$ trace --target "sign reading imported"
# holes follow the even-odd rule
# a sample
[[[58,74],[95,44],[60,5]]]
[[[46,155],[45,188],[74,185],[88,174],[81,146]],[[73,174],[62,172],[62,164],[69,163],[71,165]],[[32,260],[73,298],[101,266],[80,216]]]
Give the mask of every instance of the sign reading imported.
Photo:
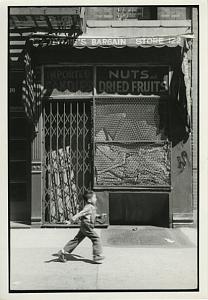
[[[48,95],[55,96],[60,94],[65,95],[72,94],[91,94],[93,89],[93,75],[92,68],[88,67],[83,67],[46,67],[44,71],[44,85]]]
[[[169,70],[168,66],[149,66],[127,67],[113,66],[111,67],[97,67],[96,84],[97,94],[108,94],[129,95],[127,94],[136,95],[161,95],[168,94],[169,88]]]

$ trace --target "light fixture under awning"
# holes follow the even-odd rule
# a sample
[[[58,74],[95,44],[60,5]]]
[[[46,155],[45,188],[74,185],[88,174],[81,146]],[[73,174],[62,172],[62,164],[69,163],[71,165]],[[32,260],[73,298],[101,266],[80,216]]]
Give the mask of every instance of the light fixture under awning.
[[[30,41],[34,47],[62,46],[74,47],[78,49],[82,49],[86,47],[92,49],[100,47],[103,48],[108,48],[112,47],[119,48],[130,47],[134,48],[141,47],[146,48],[151,47],[155,47],[160,48],[165,46],[170,47],[178,47],[176,46],[184,47],[193,37],[193,35],[186,35],[164,36],[128,37],[91,37],[84,35],[74,38],[65,34],[52,34],[47,35],[39,33],[40,34],[35,34],[31,36]]]

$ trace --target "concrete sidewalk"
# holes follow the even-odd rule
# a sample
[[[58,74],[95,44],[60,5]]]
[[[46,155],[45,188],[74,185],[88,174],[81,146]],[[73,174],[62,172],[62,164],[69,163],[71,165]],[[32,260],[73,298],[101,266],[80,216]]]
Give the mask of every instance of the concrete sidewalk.
[[[152,245],[150,240],[148,245],[133,247],[131,245],[119,247],[117,246],[104,246],[105,262],[101,265],[92,264],[92,248],[90,240],[86,239],[79,245],[72,255],[69,254],[67,263],[60,263],[55,255],[62,246],[77,233],[78,229],[56,229],[11,229],[11,235],[10,286],[11,290],[116,290],[129,289],[140,290],[169,289],[173,290],[178,289],[197,289],[197,259],[196,236],[196,229],[188,228],[166,229],[176,236],[182,233],[189,243],[183,244],[174,248],[169,246]],[[151,227],[153,234],[158,234],[157,228]],[[95,229],[102,237],[102,231],[107,229]],[[142,234],[145,235],[146,230],[143,228]],[[175,241],[169,241],[170,244]]]

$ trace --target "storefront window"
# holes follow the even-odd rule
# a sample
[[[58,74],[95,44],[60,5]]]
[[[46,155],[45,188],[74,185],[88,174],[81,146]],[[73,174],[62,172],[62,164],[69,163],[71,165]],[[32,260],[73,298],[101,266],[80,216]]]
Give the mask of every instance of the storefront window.
[[[95,129],[94,133],[95,153],[95,186],[100,187],[158,187],[170,185],[170,145],[166,142],[167,140],[164,123],[168,123],[169,70],[168,66],[141,66],[105,66],[96,68],[96,88],[97,96],[95,102]]]
[[[94,139],[95,143],[95,186],[132,186],[136,187],[155,186],[168,186],[170,183],[170,161],[169,144],[167,144],[165,135],[160,128],[160,114],[165,114],[167,111],[167,102],[161,104],[159,99],[151,98],[125,98],[117,99],[113,98],[107,99],[96,99],[95,116],[95,135]]]
[[[116,7],[88,7],[87,10],[86,15],[88,20],[127,20],[131,19],[146,20],[156,19],[156,7],[144,7],[140,6],[140,7],[133,6],[132,8],[131,6],[125,7],[118,6]]]
[[[189,7],[179,6],[160,7],[150,6],[126,6],[122,7],[121,5],[116,7],[90,7],[86,8],[86,16],[87,20],[114,20],[118,21],[127,20],[182,20],[191,19],[191,10]]]

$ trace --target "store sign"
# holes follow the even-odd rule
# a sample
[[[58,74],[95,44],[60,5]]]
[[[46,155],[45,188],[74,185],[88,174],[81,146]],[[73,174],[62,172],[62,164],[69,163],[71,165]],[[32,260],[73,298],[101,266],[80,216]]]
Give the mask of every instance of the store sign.
[[[65,95],[89,94],[92,93],[93,88],[92,83],[93,85],[93,79],[92,81],[93,75],[92,68],[88,67],[47,67],[44,71],[44,87],[48,96]]]
[[[97,70],[96,82],[97,94],[112,94],[125,95],[129,94],[134,95],[157,95],[168,94],[169,86],[169,71],[168,66],[149,66],[127,67],[113,67],[98,67]]]
[[[161,47],[166,46],[170,47],[183,46],[184,44],[184,38],[180,36],[159,36],[137,37],[131,37],[127,38],[123,37],[98,37],[100,38],[94,37],[87,37],[82,36],[75,39],[71,37],[70,33],[65,33],[59,34],[55,33],[47,36],[42,36],[34,35],[30,40],[33,44],[34,47],[38,47],[57,46],[59,45],[79,48],[81,49],[86,47],[93,48],[101,47],[103,48],[114,47],[118,48],[129,47],[137,48],[138,47]]]

